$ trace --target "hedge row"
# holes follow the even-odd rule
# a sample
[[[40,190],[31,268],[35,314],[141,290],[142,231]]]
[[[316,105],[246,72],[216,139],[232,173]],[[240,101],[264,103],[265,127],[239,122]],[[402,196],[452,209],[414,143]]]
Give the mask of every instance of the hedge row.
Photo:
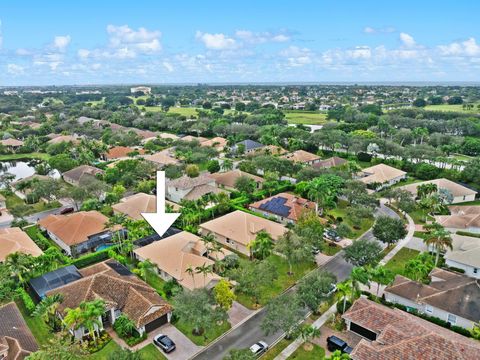
[[[24,288],[20,287],[16,289],[16,292],[18,296],[22,301],[28,313],[28,314],[32,314],[36,307],[36,306],[34,302],[30,296],[26,291]]]
[[[463,231],[457,231],[456,234],[459,235],[473,237],[480,238],[480,234],[476,233],[474,233]]]
[[[109,258],[108,251],[112,249],[112,247],[109,248],[101,251],[87,254],[76,259],[72,260],[71,265],[75,265],[78,268],[82,268],[100,262]]]

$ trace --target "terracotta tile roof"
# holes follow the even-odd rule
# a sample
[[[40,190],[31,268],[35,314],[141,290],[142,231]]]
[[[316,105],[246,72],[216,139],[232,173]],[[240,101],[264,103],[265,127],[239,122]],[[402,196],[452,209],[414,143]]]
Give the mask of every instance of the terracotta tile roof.
[[[201,198],[203,196],[209,194],[218,194],[223,192],[225,192],[220,189],[214,186],[208,184],[204,184],[204,185],[195,186],[189,193],[185,195],[183,199],[188,200],[197,200]]]
[[[138,220],[143,219],[141,213],[151,213],[156,212],[156,197],[157,196],[143,193],[138,193],[124,198],[118,203],[113,205],[112,207],[115,212],[121,213],[133,219]]]
[[[23,231],[17,227],[15,228],[0,228],[0,262],[3,262],[9,254],[14,254],[12,253],[18,252],[34,256],[38,256],[44,253],[41,250],[29,236]]]
[[[206,248],[200,237],[184,231],[179,233],[155,242],[141,248],[135,250],[134,253],[142,259],[148,259],[154,263],[160,269],[176,279],[181,285],[189,289],[198,288],[206,286],[211,282],[222,278],[216,274],[209,274],[205,277],[201,274],[193,274],[193,277],[185,271],[191,266],[194,269],[199,266],[205,265],[209,266],[215,263],[210,258],[222,259],[227,255],[232,254],[229,250],[223,249],[221,253],[215,253],[209,252],[209,258],[206,257]]]
[[[40,220],[38,223],[41,227],[46,229],[54,234],[67,245],[72,246],[86,241],[90,236],[108,231],[107,227],[108,219],[106,216],[97,211],[83,211],[65,215],[50,215]]]
[[[264,179],[258,176],[247,173],[237,169],[235,170],[231,170],[226,172],[214,173],[209,176],[215,179],[216,183],[223,186],[231,188],[235,188],[235,183],[238,178],[245,176],[252,179],[258,183],[263,183]]]
[[[288,153],[288,151],[283,148],[279,146],[273,145],[266,145],[258,150],[258,154],[259,153],[274,155],[282,155]]]
[[[398,274],[393,283],[385,289],[385,293],[391,293],[419,304],[427,304],[472,321],[475,322],[480,322],[480,280],[474,279],[462,274],[447,271],[439,269],[434,269],[430,274],[432,281],[428,285],[413,281]]]
[[[320,158],[320,157],[316,155],[303,150],[298,150],[291,153],[281,156],[282,158],[298,163],[305,163],[313,161],[321,159]]]
[[[250,208],[256,209],[260,211],[269,213],[285,217],[291,220],[296,221],[306,209],[311,210],[315,210],[316,206],[314,202],[308,200],[294,195],[289,193],[280,193],[270,197],[256,202],[249,205]],[[273,203],[273,202],[278,203],[274,206],[270,207],[269,205]],[[283,210],[288,210],[288,214],[286,217]],[[279,207],[279,201],[282,204]],[[284,209],[284,207],[288,208],[289,209]]]
[[[466,215],[471,215],[480,214],[480,205],[465,206],[457,205],[451,205],[453,206],[448,206],[448,210],[449,209],[451,214]]]
[[[477,194],[477,192],[469,188],[444,178],[437,179],[409,184],[401,187],[401,189],[411,192],[412,194],[416,196],[418,186],[425,184],[436,184],[438,189],[445,189],[452,193],[454,197],[471,195],[473,194]]]
[[[80,139],[76,136],[68,135],[60,135],[58,136],[57,136],[48,141],[48,144],[57,144],[63,142],[73,142],[71,143],[76,144],[80,143]]]
[[[189,135],[180,138],[181,141],[189,142],[196,141],[200,143],[201,143],[208,140],[207,138],[203,137],[197,137]]]
[[[480,214],[454,214],[452,215],[438,215],[434,216],[436,222],[447,228],[462,229],[466,229],[472,227],[476,227],[480,228]]]
[[[82,177],[86,175],[89,176],[95,176],[98,174],[102,174],[105,172],[104,171],[95,167],[87,165],[81,165],[63,173],[63,177],[71,180],[77,182],[79,182]]]
[[[167,149],[166,149],[159,152],[149,155],[144,155],[143,157],[144,159],[152,162],[162,166],[169,165],[174,165],[179,163],[179,160],[174,157],[171,153],[171,150]]]
[[[384,164],[379,164],[363,169],[361,173],[364,176],[358,179],[358,180],[366,184],[377,183],[382,184],[406,175],[406,172]]]
[[[101,299],[105,301],[107,308],[114,308],[120,310],[124,313],[134,322],[137,327],[141,327],[155,319],[160,317],[171,311],[172,307],[163,299],[158,295],[154,289],[134,275],[128,272],[127,269],[114,260],[109,260],[84,269],[80,270],[84,278],[47,292],[48,297],[59,292],[65,297],[59,308],[59,312],[63,312],[68,308],[76,308],[84,301],[91,301],[97,299]],[[120,267],[121,273],[115,271]]]
[[[402,360],[406,359],[445,360],[457,359],[462,360],[471,360],[480,359],[480,343],[470,339],[398,309],[392,309],[360,297],[342,317],[343,318],[378,334],[376,341],[370,342],[364,338],[359,342],[350,355],[353,360]]]
[[[246,246],[253,240],[254,240],[258,233],[263,230],[270,234],[275,241],[287,231],[286,227],[278,223],[238,210],[235,211],[210,221],[201,224],[200,227],[208,231],[231,239]]]
[[[24,142],[23,141],[11,138],[3,140],[0,141],[0,143],[4,146],[9,146],[16,147],[23,146]]]
[[[340,166],[348,162],[348,161],[342,158],[338,157],[330,157],[332,158],[325,159],[313,164],[312,166],[316,168],[329,168],[333,167]]]
[[[22,360],[29,355],[29,354],[38,350],[38,346],[36,341],[15,303],[12,302],[0,307],[0,347],[8,347],[8,354],[7,359],[20,359]]]
[[[215,138],[205,140],[200,143],[201,146],[204,147],[214,147],[220,150],[221,150],[227,146],[227,139],[220,137],[213,137]]]
[[[105,156],[107,160],[117,159],[122,158],[128,157],[128,154],[137,151],[140,153],[138,154],[144,154],[144,150],[142,149],[136,149],[128,147],[122,146],[117,146],[109,149]]]

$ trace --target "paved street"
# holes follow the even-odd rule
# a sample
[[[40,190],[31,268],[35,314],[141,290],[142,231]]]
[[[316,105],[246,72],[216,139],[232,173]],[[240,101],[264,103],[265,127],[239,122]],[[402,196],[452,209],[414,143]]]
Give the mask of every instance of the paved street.
[[[260,340],[266,341],[269,344],[271,344],[282,336],[282,333],[277,333],[266,337],[260,327],[260,325],[265,315],[265,310],[263,309],[212,345],[208,347],[192,359],[199,360],[221,360],[227,354],[230,349],[242,349],[250,347],[251,345]],[[343,281],[349,276],[352,266],[345,261],[340,253],[325,265],[320,268],[334,273],[337,277],[338,281]]]

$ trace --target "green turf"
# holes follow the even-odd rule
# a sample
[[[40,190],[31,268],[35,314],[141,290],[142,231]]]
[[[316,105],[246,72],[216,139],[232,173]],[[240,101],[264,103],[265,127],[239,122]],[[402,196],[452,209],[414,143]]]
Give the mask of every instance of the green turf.
[[[405,265],[408,261],[415,257],[420,253],[419,251],[403,247],[385,266],[385,268],[389,269],[395,274],[404,275]]]
[[[89,360],[110,360],[109,358],[110,354],[119,349],[120,349],[120,346],[113,340],[111,340],[108,344],[99,351],[88,355],[82,356],[82,358]]]
[[[408,213],[411,217],[415,224],[425,224],[425,219],[429,220],[433,220],[433,218],[429,215],[427,214],[426,216],[425,210],[421,209],[417,207],[415,210]]]
[[[357,239],[359,237],[367,231],[373,226],[374,220],[373,218],[366,218],[362,219],[361,224],[359,229],[355,229],[352,222],[347,214],[348,202],[340,200],[338,203],[337,207],[327,211],[327,214],[335,217],[336,218],[341,217],[346,224],[351,228],[352,233],[350,237],[353,239]]]
[[[45,153],[26,153],[24,154],[8,154],[0,155],[0,161],[21,160],[37,159],[44,160],[48,160],[50,157],[50,155]]]
[[[179,114],[184,116],[189,117],[197,116],[197,108],[185,107],[171,107],[168,112],[170,113],[174,113]]]
[[[154,344],[149,344],[143,348],[138,351],[138,353],[140,356],[141,360],[162,360],[167,359],[161,352]]]
[[[310,351],[305,350],[304,346],[303,345],[298,348],[288,359],[295,360],[305,360],[316,359],[320,360],[325,358],[325,350],[321,347],[315,344],[313,344],[313,349]]]
[[[272,360],[276,358],[278,354],[279,354],[289,345],[290,345],[293,340],[282,339],[274,346],[269,349],[262,358],[262,360]]]
[[[464,106],[460,104],[452,105],[445,104],[437,105],[428,105],[423,109],[430,111],[435,111],[456,112],[461,112],[465,113],[480,114],[480,109],[476,106],[480,103],[475,103],[473,109],[468,110],[462,107]]]
[[[13,193],[5,191],[1,191],[1,194],[5,197],[6,201],[6,207],[14,216],[21,217],[44,211],[61,207],[61,204],[57,201],[53,201],[49,203],[45,203],[44,201],[40,201],[34,204],[26,204],[23,200]]]
[[[216,325],[210,328],[206,329],[204,333],[198,336],[193,334],[193,328],[190,323],[186,323],[180,319],[174,324],[176,328],[182,332],[186,336],[195,344],[201,346],[205,346],[230,329],[232,327],[228,321],[224,321],[221,325]]]
[[[294,124],[315,125],[321,125],[327,122],[325,113],[305,111],[284,111],[286,118],[289,124]]]

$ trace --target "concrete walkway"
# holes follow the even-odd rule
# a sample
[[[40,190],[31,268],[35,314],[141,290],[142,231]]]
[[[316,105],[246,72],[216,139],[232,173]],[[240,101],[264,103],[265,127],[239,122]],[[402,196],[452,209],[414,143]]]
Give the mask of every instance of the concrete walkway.
[[[380,265],[385,265],[390,260],[405,246],[412,240],[415,230],[415,224],[413,220],[407,213],[404,214],[408,222],[407,229],[408,227],[408,232],[405,238],[399,241],[393,249],[380,261]]]
[[[285,360],[295,352],[304,342],[302,338],[298,338],[284,349],[280,354],[275,357],[275,360]],[[331,315],[336,313],[336,307],[337,303],[335,303],[312,324],[317,329],[324,325]]]

